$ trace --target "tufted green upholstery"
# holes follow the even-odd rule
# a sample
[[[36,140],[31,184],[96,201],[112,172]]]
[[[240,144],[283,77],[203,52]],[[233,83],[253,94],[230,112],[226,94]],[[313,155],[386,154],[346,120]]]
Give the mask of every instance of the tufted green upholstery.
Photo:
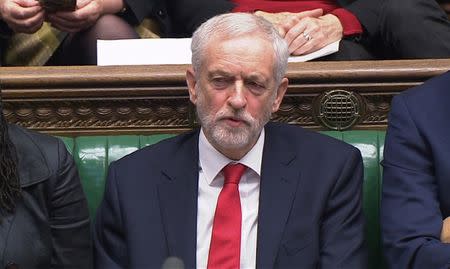
[[[173,135],[167,134],[160,135],[137,136],[82,136],[74,138],[61,137],[73,155],[77,164],[82,181],[88,200],[91,214],[93,215],[102,198],[107,170],[109,163],[122,157],[123,156],[147,145],[155,143]],[[381,262],[380,228],[378,223],[381,186],[381,167],[379,163],[382,157],[384,138],[384,131],[353,131],[337,132],[329,131],[324,133],[351,144],[360,149],[363,157],[365,169],[364,190],[363,188],[364,200],[363,206],[367,222],[367,230],[366,235],[370,253],[369,252],[370,269],[378,269],[382,267]]]

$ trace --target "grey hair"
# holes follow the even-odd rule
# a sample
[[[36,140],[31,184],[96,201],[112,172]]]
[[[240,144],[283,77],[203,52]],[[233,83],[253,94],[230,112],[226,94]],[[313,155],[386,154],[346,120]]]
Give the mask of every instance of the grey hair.
[[[203,53],[208,45],[215,38],[228,39],[257,33],[262,38],[273,44],[275,62],[274,75],[276,83],[279,84],[284,76],[287,68],[287,62],[289,55],[287,44],[270,22],[261,17],[248,13],[227,13],[221,15],[215,16],[204,23],[194,32],[191,45],[192,57],[192,63],[195,74],[198,76],[204,57]]]

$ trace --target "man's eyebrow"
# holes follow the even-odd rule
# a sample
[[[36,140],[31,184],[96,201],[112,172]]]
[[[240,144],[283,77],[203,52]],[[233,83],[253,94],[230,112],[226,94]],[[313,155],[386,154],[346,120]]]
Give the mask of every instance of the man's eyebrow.
[[[208,77],[212,77],[217,75],[227,77],[229,77],[233,75],[225,71],[221,70],[210,70],[212,71],[208,71]]]
[[[259,74],[251,74],[247,76],[246,75],[245,80],[258,81],[256,82],[267,83],[270,79],[270,78],[263,76],[265,75]]]

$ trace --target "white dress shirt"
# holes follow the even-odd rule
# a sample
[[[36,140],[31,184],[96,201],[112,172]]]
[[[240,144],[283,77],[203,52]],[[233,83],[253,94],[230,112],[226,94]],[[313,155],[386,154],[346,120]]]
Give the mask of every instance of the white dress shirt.
[[[236,162],[224,156],[211,145],[201,129],[199,139],[199,179],[197,225],[197,245],[196,254],[197,268],[207,268],[208,257],[211,239],[213,222],[217,201],[224,182],[224,177],[221,169],[231,162]],[[261,165],[265,133],[263,128],[258,140],[252,149],[238,162],[243,164],[248,167],[241,179],[239,185],[239,191],[241,203],[242,217],[241,240],[240,269],[245,269],[256,268],[256,252],[259,200]]]

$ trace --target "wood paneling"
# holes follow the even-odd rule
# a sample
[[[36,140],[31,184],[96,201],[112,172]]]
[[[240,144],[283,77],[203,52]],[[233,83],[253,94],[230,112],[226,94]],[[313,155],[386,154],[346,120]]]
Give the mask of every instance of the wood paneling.
[[[185,78],[186,65],[168,65],[164,66],[111,66],[99,67],[95,66],[49,67],[0,67],[0,83],[6,118],[11,122],[33,129],[49,133],[66,135],[85,134],[181,132],[195,127],[195,115],[193,106],[189,102]],[[418,85],[427,79],[440,74],[450,69],[450,59],[436,60],[368,61],[340,62],[314,62],[290,64],[287,73],[290,83],[289,89],[279,112],[272,116],[274,120],[303,126],[314,129],[327,129],[319,120],[316,111],[320,103],[318,98],[325,92],[336,90],[342,90],[358,97],[362,111],[359,119],[351,129],[382,129],[386,127],[389,108],[392,97],[407,88]]]

